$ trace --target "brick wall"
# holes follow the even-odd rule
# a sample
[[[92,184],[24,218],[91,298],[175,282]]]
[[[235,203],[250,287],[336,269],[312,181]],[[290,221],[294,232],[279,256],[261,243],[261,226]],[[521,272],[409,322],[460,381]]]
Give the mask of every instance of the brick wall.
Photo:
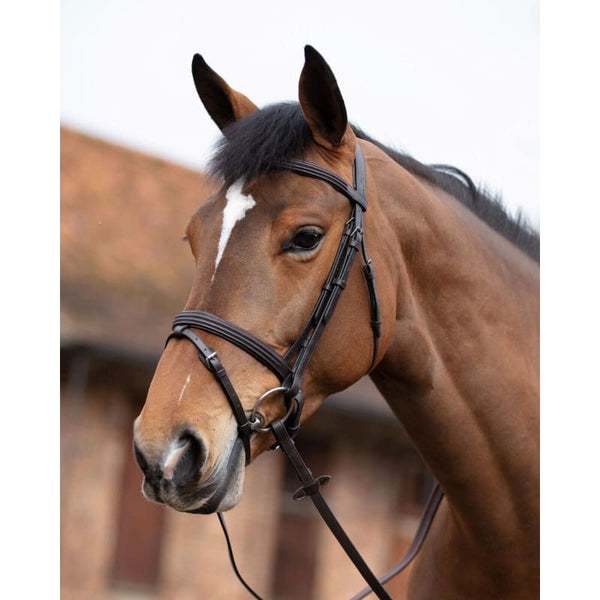
[[[115,525],[118,513],[118,505],[114,500],[120,496],[121,475],[127,446],[131,402],[117,389],[87,389],[84,397],[71,397],[64,391],[61,412],[61,600],[90,599],[101,599],[106,597],[105,593],[110,576],[117,531]]]

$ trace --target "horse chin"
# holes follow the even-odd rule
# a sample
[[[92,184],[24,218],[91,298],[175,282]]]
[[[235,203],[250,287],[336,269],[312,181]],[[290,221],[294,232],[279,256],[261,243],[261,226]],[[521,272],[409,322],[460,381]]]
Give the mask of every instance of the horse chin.
[[[237,436],[227,457],[221,464],[202,484],[195,494],[199,494],[202,498],[199,502],[197,501],[191,506],[184,508],[183,512],[198,514],[208,514],[230,510],[237,505],[241,498],[243,488],[245,469],[245,454],[241,439]]]

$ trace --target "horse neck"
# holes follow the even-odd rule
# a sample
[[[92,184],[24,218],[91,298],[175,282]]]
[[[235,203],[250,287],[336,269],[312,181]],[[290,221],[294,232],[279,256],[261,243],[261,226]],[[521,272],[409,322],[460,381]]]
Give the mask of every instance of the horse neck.
[[[383,210],[397,234],[392,246],[404,258],[397,266],[396,324],[392,340],[381,362],[372,377],[445,491],[455,523],[483,544],[514,539],[537,521],[539,468],[539,425],[538,408],[539,386],[539,268],[535,263],[481,221],[453,197],[413,177],[398,167],[398,181],[394,189],[378,191]]]

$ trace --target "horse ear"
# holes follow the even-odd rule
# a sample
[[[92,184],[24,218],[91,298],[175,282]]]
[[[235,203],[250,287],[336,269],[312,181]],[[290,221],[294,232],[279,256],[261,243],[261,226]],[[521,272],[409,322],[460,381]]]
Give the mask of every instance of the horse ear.
[[[195,54],[192,61],[192,72],[195,86],[201,100],[210,116],[221,130],[232,122],[258,110],[257,106],[244,95],[231,88],[219,75],[208,66],[202,56]]]
[[[305,48],[305,63],[299,80],[299,99],[302,110],[311,130],[314,140],[321,145],[331,149],[340,145],[348,127],[347,114],[343,98],[334,75],[329,66],[320,54],[312,47],[308,45]]]

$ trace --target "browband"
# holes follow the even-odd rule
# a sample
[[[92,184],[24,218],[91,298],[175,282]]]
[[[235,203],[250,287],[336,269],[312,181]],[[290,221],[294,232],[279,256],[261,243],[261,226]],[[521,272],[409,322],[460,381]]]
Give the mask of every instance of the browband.
[[[347,182],[335,173],[313,163],[298,159],[287,161],[282,161],[276,164],[276,167],[301,175],[321,180],[329,184],[340,193],[347,197],[350,201],[359,205],[364,212],[367,208],[367,204],[365,192],[366,186],[366,180],[364,168],[364,158],[359,144],[357,142],[354,164],[354,173],[355,187],[350,186]],[[360,177],[363,177],[360,186],[355,186]],[[362,173],[355,172],[362,167]]]

